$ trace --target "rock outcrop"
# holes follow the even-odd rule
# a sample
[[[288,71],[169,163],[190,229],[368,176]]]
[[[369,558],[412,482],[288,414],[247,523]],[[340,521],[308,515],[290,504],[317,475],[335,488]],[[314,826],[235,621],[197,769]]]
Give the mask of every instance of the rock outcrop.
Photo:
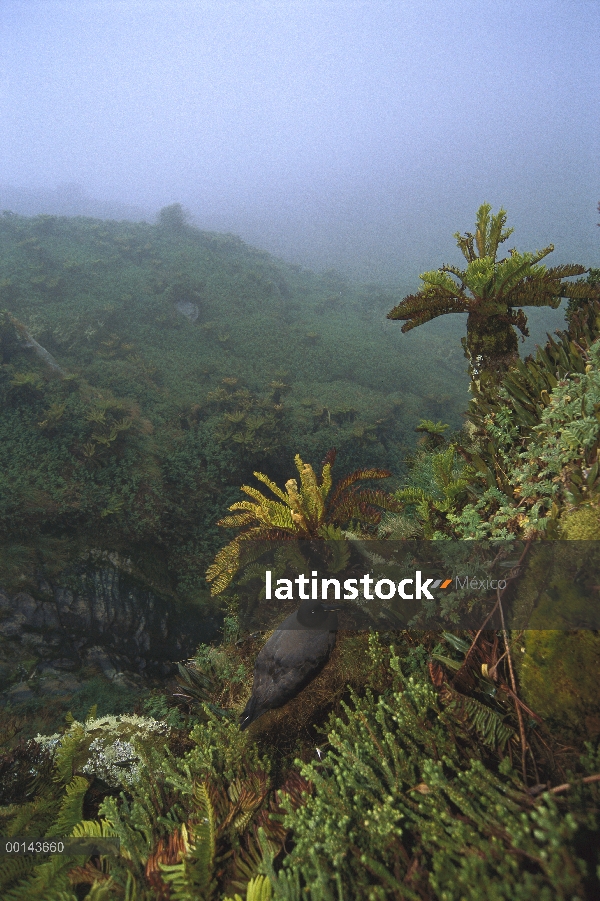
[[[77,689],[83,670],[103,676],[110,681],[131,687],[140,683],[144,677],[165,677],[176,671],[176,661],[189,657],[200,642],[207,642],[216,636],[219,624],[215,618],[208,618],[198,608],[178,606],[176,602],[158,596],[112,564],[91,570],[85,569],[70,573],[61,586],[41,581],[35,593],[22,592],[11,595],[0,589],[0,702],[21,703],[40,693],[52,696],[67,694]]]

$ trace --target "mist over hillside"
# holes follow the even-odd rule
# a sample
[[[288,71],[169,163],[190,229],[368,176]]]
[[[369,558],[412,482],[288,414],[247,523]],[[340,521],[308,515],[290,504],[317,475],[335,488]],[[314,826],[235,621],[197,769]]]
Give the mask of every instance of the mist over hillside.
[[[25,216],[36,216],[41,214],[59,216],[82,216],[102,219],[140,221],[151,221],[155,215],[133,205],[111,201],[102,201],[88,195],[86,191],[80,184],[66,183],[51,189],[41,189],[18,187],[0,183],[0,210],[6,210]]]
[[[5,0],[0,11],[0,168],[3,186],[0,206],[28,215],[40,213],[152,220],[157,210],[177,201],[190,211],[199,229],[230,233],[283,259],[319,271],[335,268],[354,278],[414,290],[419,273],[459,259],[451,234],[472,228],[474,212],[484,201],[506,209],[519,247],[534,250],[555,243],[550,265],[574,262],[592,266],[600,265],[596,205],[600,197],[598,120],[589,104],[599,92],[597,57],[598,5],[589,2],[475,3],[471,0],[432,4],[380,1],[373,8],[356,0],[276,2],[134,2],[85,4],[29,2],[27,16],[20,0]]]
[[[316,270],[337,270],[341,275],[359,283],[369,282],[393,288],[396,293],[407,294],[419,289],[419,269],[382,260],[386,256],[385,252],[365,263],[342,247],[333,252],[331,232],[321,223],[303,223],[296,234],[290,235],[290,222],[280,223],[276,218],[239,229],[239,236],[290,263]],[[0,185],[0,210],[8,210],[25,216],[50,215],[75,217],[79,216],[103,219],[150,223],[156,221],[157,211],[113,201],[102,201],[88,195],[82,185],[66,184],[51,190],[33,190]],[[532,308],[528,310],[530,337],[520,344],[521,357],[533,352],[536,346],[544,343],[548,334],[564,327],[564,304],[558,310]],[[433,334],[443,333],[458,341],[464,333],[465,316],[459,315],[433,321],[424,326],[424,330]],[[455,250],[453,237],[449,234],[439,236],[440,252],[436,254],[434,249],[427,256],[425,236],[419,254],[424,261],[423,269],[435,268]],[[223,221],[223,217],[190,214],[191,221],[198,225],[203,221],[216,222]],[[320,232],[326,251],[315,255],[316,235]],[[362,231],[362,239],[369,231],[368,222]],[[389,239],[388,234],[381,237],[383,247]],[[377,230],[371,229],[373,241]],[[402,341],[409,341],[411,336],[405,336]],[[392,325],[398,331],[400,325]],[[326,237],[330,243],[327,249]]]

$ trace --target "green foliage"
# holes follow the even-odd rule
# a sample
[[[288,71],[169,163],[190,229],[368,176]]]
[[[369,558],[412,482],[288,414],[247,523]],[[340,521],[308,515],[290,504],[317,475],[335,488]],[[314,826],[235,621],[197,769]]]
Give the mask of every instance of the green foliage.
[[[248,884],[245,901],[271,901],[272,895],[272,890],[271,881],[265,876],[260,875],[252,879]],[[242,897],[236,893],[235,897],[223,899],[223,901],[243,901]]]
[[[388,516],[381,522],[380,535],[393,539],[415,537],[432,538],[443,537],[447,529],[447,521],[464,503],[468,496],[469,480],[466,476],[464,462],[458,453],[456,443],[451,443],[444,447],[437,443],[419,450],[409,461],[409,472],[402,487],[395,492],[394,496],[406,513]],[[442,431],[437,424],[434,434],[442,436]]]
[[[164,881],[171,887],[171,894],[175,901],[184,901],[195,896],[210,896],[216,887],[216,882],[213,877],[216,851],[216,827],[214,810],[205,784],[198,784],[194,786],[193,796],[197,809],[193,843],[182,861],[173,865],[161,864]]]
[[[491,205],[485,203],[478,209],[475,234],[455,235],[457,245],[467,261],[467,268],[463,271],[454,266],[444,265],[439,270],[423,273],[420,277],[424,284],[417,294],[409,295],[388,314],[388,318],[407,321],[401,332],[406,332],[441,315],[462,312],[468,313],[466,338],[463,342],[474,389],[488,395],[493,394],[502,376],[518,358],[517,326],[523,336],[528,335],[526,316],[520,306],[545,306],[558,307],[562,298],[583,299],[595,296],[596,290],[589,282],[568,283],[564,279],[585,273],[587,269],[578,265],[563,265],[548,269],[539,262],[554,249],[553,244],[536,253],[520,253],[511,248],[507,257],[497,261],[498,248],[512,233],[513,229],[504,229],[507,213],[503,210],[490,217]]]
[[[204,573],[222,541],[215,523],[233,502],[238,484],[247,483],[253,471],[269,472],[275,482],[285,481],[287,462],[298,450],[304,459],[321,459],[332,444],[337,445],[339,462],[347,473],[365,466],[401,470],[407,425],[416,415],[436,417],[441,404],[457,418],[465,386],[447,389],[448,380],[423,360],[418,339],[399,368],[393,334],[383,328],[383,313],[390,300],[381,288],[353,286],[336,276],[317,276],[279,262],[232,237],[201,232],[190,225],[184,212],[176,203],[162,210],[155,225],[47,217],[0,216],[0,304],[7,309],[0,316],[0,539],[2,550],[1,584],[31,589],[40,570],[52,582],[89,547],[118,552],[144,574],[154,591],[195,603],[208,597]],[[442,337],[427,340],[429,358],[446,356]],[[413,363],[417,367],[426,399],[413,391]]]
[[[234,503],[229,509],[238,512],[219,521],[220,526],[242,528],[241,532],[218,553],[212,565],[207,569],[207,580],[212,583],[212,594],[219,594],[227,587],[239,569],[253,563],[264,551],[266,542],[273,540],[329,540],[341,537],[335,529],[353,522],[369,525],[377,525],[381,518],[380,509],[398,511],[399,507],[394,498],[385,492],[354,488],[358,481],[387,478],[392,474],[380,469],[358,470],[341,480],[332,492],[331,470],[335,455],[334,451],[327,455],[318,478],[310,464],[305,464],[299,454],[294,458],[301,482],[290,478],[285,484],[285,493],[264,473],[254,472],[255,477],[267,486],[279,500],[271,500],[254,487],[243,485],[242,490],[253,500]]]
[[[55,778],[39,777],[31,801],[0,810],[0,825],[5,835],[119,838],[120,852],[74,857],[3,859],[0,865],[0,885],[6,898],[72,899],[89,890],[90,898],[123,897],[145,901],[167,897],[213,901],[290,901],[350,898],[474,899],[583,898],[597,886],[598,783],[579,780],[600,770],[599,750],[589,744],[563,795],[529,793],[511,769],[508,756],[500,763],[497,754],[519,742],[495,712],[491,694],[486,702],[447,687],[439,691],[423,673],[423,654],[407,654],[405,667],[396,653],[371,636],[368,653],[369,674],[361,694],[352,691],[331,717],[316,760],[308,741],[293,769],[266,745],[264,754],[231,720],[206,707],[204,721],[194,728],[184,749],[175,754],[165,746],[146,744],[147,721],[88,720],[38,743],[54,749]],[[124,783],[125,791],[107,790],[101,771],[83,776],[75,741],[66,749],[65,737],[76,735],[81,747],[101,723],[108,731],[131,726],[128,738],[139,750],[143,764],[138,779]],[[448,632],[444,637],[445,660],[457,674],[471,643]],[[98,819],[85,819],[85,808],[94,796]]]
[[[506,377],[494,400],[478,396],[470,403],[469,418],[473,426],[471,443],[464,442],[461,451],[469,464],[465,472],[472,490],[479,491],[479,498],[448,517],[458,537],[498,537],[547,535],[554,538],[564,534],[593,536],[598,497],[598,450],[600,435],[598,412],[600,408],[599,353],[600,304],[595,303],[573,315],[569,331],[560,333],[558,342],[550,337],[545,348],[539,348],[534,358],[516,364]],[[584,516],[590,522],[585,533],[575,524]]]
[[[244,531],[216,558],[212,587],[224,588],[243,561],[241,583],[255,578],[251,559],[242,560],[243,537],[318,539],[333,573],[348,565],[350,551],[341,528],[349,528],[363,546],[379,526],[381,536],[596,538],[599,529],[598,464],[600,305],[590,301],[598,281],[564,283],[582,268],[539,266],[546,253],[496,255],[508,235],[505,213],[480,207],[475,235],[455,236],[468,266],[423,274],[424,290],[405,301],[409,328],[461,306],[473,317],[465,345],[477,378],[490,358],[510,367],[497,394],[474,390],[468,432],[445,441],[447,399],[432,381],[429,398],[411,398],[387,332],[370,333],[362,310],[382,311],[390,301],[372,289],[352,289],[332,273],[319,278],[295,271],[227,236],[208,235],[192,228],[179,204],[162,210],[157,226],[4,216],[1,221],[0,297],[10,310],[0,318],[0,514],[2,583],[22,587],[37,571],[57,577],[93,546],[100,555],[110,548],[168,597],[204,598],[203,571],[221,543],[213,522],[230,507],[222,523]],[[1,754],[0,832],[6,836],[120,838],[120,854],[0,858],[0,894],[9,901],[204,899],[208,901],[337,901],[341,898],[472,899],[581,899],[599,894],[598,780],[600,753],[592,743],[570,774],[536,714],[578,741],[600,734],[597,701],[598,646],[593,632],[564,634],[564,617],[581,618],[589,601],[584,587],[549,564],[522,579],[509,614],[514,630],[543,618],[562,631],[528,631],[514,653],[525,701],[534,708],[527,736],[539,785],[527,788],[509,765],[521,738],[495,635],[477,657],[469,636],[403,633],[400,652],[364,635],[341,636],[324,678],[324,697],[306,705],[253,741],[234,719],[248,687],[256,641],[240,637],[236,596],[230,596],[222,647],[200,646],[195,660],[179,670],[177,702],[194,708],[192,732],[182,733],[186,719],[161,690],[145,702],[146,717],[76,713],[61,732]],[[569,329],[524,363],[515,361],[516,327],[527,333],[521,305],[554,305],[569,295]],[[395,498],[357,485],[403,460],[402,429],[410,418],[425,437]],[[330,457],[318,475],[302,458],[322,456],[334,435],[348,477],[333,488]],[[273,572],[299,565],[293,540],[275,554]],[[247,501],[235,503],[235,490],[254,472],[273,497],[245,484]],[[580,575],[593,556],[570,544],[565,552]],[[300,477],[280,487],[292,447]],[[431,342],[420,376],[431,378]],[[543,790],[544,780],[566,782],[554,793]]]
[[[186,723],[178,708],[169,703],[169,697],[160,691],[155,691],[149,697],[145,699],[142,706],[145,715],[150,718],[158,720],[165,723],[169,728],[174,729],[182,728]]]
[[[353,698],[344,718],[334,717],[328,731],[329,750],[321,763],[298,764],[302,773],[314,786],[314,794],[303,807],[285,820],[293,830],[294,846],[283,867],[300,878],[311,898],[336,898],[339,882],[351,897],[384,898],[388,897],[464,899],[561,898],[583,897],[586,865],[576,850],[577,833],[588,825],[586,812],[564,814],[557,800],[546,794],[534,805],[507,765],[494,774],[480,759],[463,760],[458,750],[456,725],[450,726],[449,713],[441,710],[434,690],[417,677],[403,679],[398,658],[389,659],[395,679],[390,691],[378,697]]]
[[[63,837],[71,834],[76,825],[80,822],[83,816],[83,801],[90,784],[87,778],[76,776],[65,786],[65,791],[57,819],[46,835],[47,838],[58,836]]]

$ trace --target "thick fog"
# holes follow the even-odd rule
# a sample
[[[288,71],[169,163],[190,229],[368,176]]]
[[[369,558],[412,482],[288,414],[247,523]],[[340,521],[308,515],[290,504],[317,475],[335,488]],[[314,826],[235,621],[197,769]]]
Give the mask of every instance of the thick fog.
[[[180,201],[200,228],[236,232],[246,240],[287,259],[317,269],[333,267],[361,278],[418,287],[418,272],[460,259],[451,235],[473,228],[476,209],[484,201],[506,208],[515,233],[509,245],[526,251],[556,244],[548,264],[570,261],[600,266],[597,204],[600,199],[600,40],[600,5],[594,0],[247,0],[3,0],[0,9],[0,207],[26,213],[50,212],[149,219],[163,206]]]

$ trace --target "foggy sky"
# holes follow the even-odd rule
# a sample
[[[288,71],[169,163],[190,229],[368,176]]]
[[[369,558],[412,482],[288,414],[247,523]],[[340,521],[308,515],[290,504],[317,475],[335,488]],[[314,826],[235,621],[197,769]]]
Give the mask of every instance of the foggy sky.
[[[532,251],[554,242],[557,251],[544,261],[550,266],[567,260],[600,267],[600,219],[596,209],[600,196],[600,4],[593,0],[308,0],[4,0],[0,5],[0,187],[52,192],[71,184],[97,201],[142,208],[150,219],[160,207],[177,201],[190,210],[198,227],[232,232],[275,254],[317,269],[332,267],[369,279],[418,285],[418,272],[462,259],[451,235],[473,229],[476,209],[484,200],[507,209],[515,233],[506,245]]]

